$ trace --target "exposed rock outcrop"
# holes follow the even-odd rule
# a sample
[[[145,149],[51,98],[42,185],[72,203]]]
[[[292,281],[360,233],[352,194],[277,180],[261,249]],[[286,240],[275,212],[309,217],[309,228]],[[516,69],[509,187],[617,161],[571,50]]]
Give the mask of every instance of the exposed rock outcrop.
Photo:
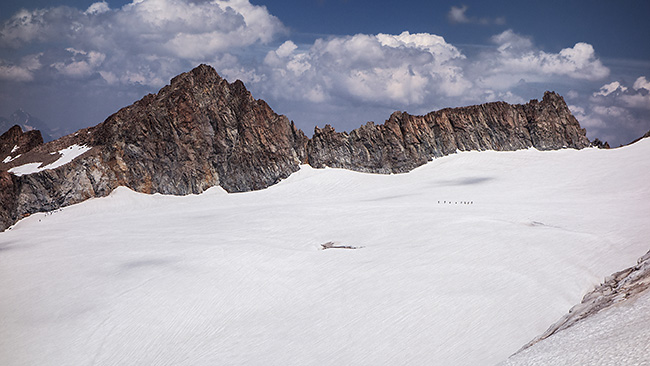
[[[604,142],[597,138],[592,141],[590,146],[602,149],[610,149],[610,146],[607,141]]]
[[[220,185],[230,193],[264,188],[293,173],[305,159],[306,136],[285,117],[278,115],[262,100],[255,100],[240,81],[230,84],[219,76],[213,68],[202,65],[171,80],[171,84],[112,115],[103,123],[33,149],[18,160],[7,165],[5,169],[32,162],[49,163],[43,160],[51,156],[59,157],[59,151],[73,145],[88,146],[93,148],[69,163],[57,168],[18,176],[3,171],[1,178],[3,206],[0,210],[0,229],[4,230],[18,219],[33,212],[46,211],[83,201],[88,198],[107,195],[116,187],[122,185],[140,192],[182,195],[201,192],[209,187]]]
[[[538,342],[551,336],[556,333],[572,326],[584,319],[620,302],[632,299],[650,288],[650,251],[640,258],[639,258],[636,265],[615,273],[605,279],[605,281],[583,297],[581,303],[571,308],[568,313],[560,320],[551,326],[547,331],[524,346],[520,351],[530,347]]]
[[[436,157],[447,155],[456,151],[479,150],[514,150],[532,147],[542,150],[566,148],[583,148],[591,145],[584,131],[569,110],[562,97],[553,92],[546,92],[542,101],[532,100],[524,105],[511,105],[504,102],[498,102],[466,107],[445,109],[422,116],[413,116],[404,112],[394,112],[383,125],[375,125],[371,122],[349,133],[337,133],[329,124],[322,129],[316,128],[313,136],[307,145],[308,164],[318,168],[327,166],[376,173],[399,173],[408,171]]]
[[[23,132],[19,125],[15,125],[0,136],[0,164],[5,164],[7,163],[9,159],[14,160],[18,156],[23,154],[44,143],[40,131],[34,130]],[[0,170],[4,170],[2,166],[0,165]]]
[[[432,159],[462,150],[513,150],[534,147],[539,149],[580,148],[590,146],[584,132],[570,112],[561,96],[548,91],[541,102],[534,100],[522,106],[499,102],[467,107],[444,109],[421,117],[397,111],[382,125],[367,124],[349,133],[337,133],[329,126],[316,130],[311,141],[284,116],[278,115],[263,101],[254,99],[240,80],[228,84],[211,66],[201,65],[174,78],[169,85],[110,116],[101,124],[31,148],[19,157],[0,166],[0,184],[2,204],[0,211],[0,231],[5,229],[22,217],[38,211],[48,211],[93,197],[105,196],[118,186],[125,186],[139,192],[181,195],[197,193],[218,184],[231,193],[265,188],[288,176],[306,162],[317,168],[328,166],[377,173],[397,173],[406,172]],[[79,152],[70,163],[60,164],[72,150]]]

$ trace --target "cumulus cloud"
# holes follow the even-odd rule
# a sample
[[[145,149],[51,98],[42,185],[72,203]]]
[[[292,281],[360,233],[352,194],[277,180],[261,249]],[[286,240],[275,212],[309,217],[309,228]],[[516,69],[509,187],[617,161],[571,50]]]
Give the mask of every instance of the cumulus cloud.
[[[103,53],[92,51],[88,52],[71,48],[67,48],[66,51],[70,53],[71,57],[65,61],[53,63],[51,66],[60,72],[61,74],[77,78],[82,77],[86,77],[94,73],[99,66],[101,66],[106,57]]]
[[[632,87],[636,90],[645,89],[646,91],[650,91],[650,83],[646,78],[645,76],[640,76],[642,77],[638,77]]]
[[[644,76],[640,76],[636,80],[633,85],[629,88],[625,86],[619,81],[614,81],[608,84],[603,85],[598,92],[593,93],[592,101],[601,103],[605,101],[615,101],[619,104],[632,108],[650,109],[650,84]]]
[[[628,88],[622,85],[617,81],[613,82],[602,86],[599,91],[594,93],[593,95],[596,96],[607,96],[615,92],[625,92]]]
[[[359,34],[354,36],[336,37],[318,40],[307,49],[301,50],[291,41],[285,42],[275,50],[268,52],[259,71],[270,79],[266,83],[273,89],[267,91],[280,97],[318,102],[339,99],[350,99],[362,102],[409,105],[422,103],[433,94],[448,95],[458,95],[472,85],[463,78],[462,69],[454,63],[465,57],[459,50],[439,36],[424,33],[414,34],[404,32],[398,35],[380,34],[374,35]]]
[[[630,85],[617,80],[602,85],[598,90],[587,95],[582,106],[570,106],[571,110],[583,126],[587,128],[588,136],[592,139],[596,137],[602,140],[608,140],[614,146],[627,143],[641,136],[650,129],[650,119],[647,112],[650,108],[650,93],[644,87],[646,78],[642,76],[637,78],[634,84]]]
[[[91,4],[85,12],[85,14],[97,14],[104,13],[110,11],[110,8],[108,4],[104,1],[100,2],[98,2]]]
[[[582,42],[577,43],[572,47],[563,49],[558,53],[549,53],[535,48],[529,38],[516,34],[511,30],[507,30],[491,38],[497,46],[497,52],[490,54],[485,54],[489,59],[484,58],[480,60],[483,65],[489,65],[494,73],[500,75],[504,81],[508,80],[512,83],[527,78],[533,81],[547,78],[551,76],[567,76],[575,79],[598,80],[608,76],[610,71],[596,56],[593,46]]]
[[[69,50],[74,49],[72,57],[67,56],[50,64],[60,74],[72,77],[88,77],[97,72],[113,82],[133,82],[155,85],[159,79],[127,67],[144,63],[161,73],[166,69],[173,69],[181,64],[191,65],[220,56],[234,49],[242,49],[257,43],[266,44],[285,31],[282,23],[262,6],[253,5],[247,0],[184,1],[180,0],[136,0],[120,8],[112,10],[106,1],[97,2],[89,6],[85,11],[63,6],[44,9],[20,10],[0,26],[0,47],[10,47],[20,49],[46,44],[58,44]],[[4,74],[15,75],[14,80],[29,80],[26,71],[7,67]],[[49,56],[54,57],[56,53],[51,52]],[[175,73],[184,70],[176,68]]]
[[[42,68],[42,65],[40,61],[41,53],[37,54],[34,54],[23,57],[18,64],[12,64],[6,61],[0,59],[0,80],[22,82],[30,81],[34,80],[34,72]]]
[[[468,17],[466,13],[469,6],[463,5],[459,7],[453,5],[447,15],[448,20],[452,23],[462,24],[471,23],[479,24],[484,25],[494,24],[501,25],[505,24],[505,17],[490,18],[486,17]]]
[[[578,43],[557,53],[549,53],[535,47],[531,39],[508,30],[492,37],[495,47],[468,58],[456,47],[440,36],[426,33],[411,33],[344,36],[318,40],[307,48],[301,48],[291,41],[286,41],[275,50],[269,51],[264,59],[264,66],[256,68],[256,74],[265,76],[263,80],[271,86],[263,86],[267,92],[279,98],[306,99],[313,101],[330,101],[337,98],[362,102],[382,103],[386,105],[417,106],[433,105],[452,100],[458,104],[503,99],[512,102],[524,102],[522,98],[513,93],[511,89],[523,82],[540,82],[554,79],[598,80],[608,75],[609,71],[596,56],[592,46],[585,43]]]
[[[289,39],[264,55],[262,62],[251,67],[226,67],[221,69],[224,75],[230,79],[239,78],[274,105],[302,105],[305,110],[314,111],[316,105],[340,106],[349,105],[353,108],[373,108],[381,111],[399,109],[418,113],[427,112],[443,106],[465,105],[500,100],[512,103],[522,103],[533,97],[539,97],[548,86],[534,94],[522,96],[516,92],[517,88],[531,90],[525,85],[571,80],[576,85],[605,77],[610,72],[598,59],[591,45],[580,43],[555,53],[550,53],[536,47],[531,39],[509,30],[493,36],[494,47],[486,48],[470,57],[440,36],[426,33],[376,34],[361,34],[318,39],[312,44],[298,45]]]
[[[12,50],[0,57],[0,80],[32,86],[37,79],[43,84],[65,81],[76,85],[81,97],[90,99],[89,94],[102,94],[96,90],[99,85],[112,95],[121,95],[128,102],[167,83],[170,78],[203,62],[211,64],[229,80],[242,79],[258,98],[265,98],[279,112],[302,117],[311,122],[320,123],[346,120],[353,128],[367,118],[384,119],[395,109],[424,113],[441,107],[473,104],[497,100],[518,103],[541,96],[544,90],[563,83],[581,91],[570,95],[573,110],[584,125],[597,133],[616,126],[636,133],[635,124],[641,119],[630,108],[647,111],[650,107],[650,84],[645,77],[640,77],[631,85],[606,79],[611,71],[602,64],[591,44],[580,42],[556,52],[550,52],[535,45],[533,39],[508,30],[491,37],[492,45],[467,54],[438,35],[426,33],[364,34],[325,37],[304,45],[282,37],[288,33],[281,22],[264,7],[251,4],[248,0],[134,0],[119,8],[111,8],[106,1],[95,2],[85,10],[62,6],[53,8],[19,11],[0,25],[0,48]],[[457,23],[494,24],[501,20],[470,16],[466,6],[452,7],[448,15],[450,21]]]

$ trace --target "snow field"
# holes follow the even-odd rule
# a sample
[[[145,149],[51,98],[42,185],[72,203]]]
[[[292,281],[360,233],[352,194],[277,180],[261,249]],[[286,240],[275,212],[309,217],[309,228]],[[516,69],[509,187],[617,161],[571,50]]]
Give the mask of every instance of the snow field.
[[[650,365],[650,292],[646,291],[637,298],[620,303],[604,310],[587,319],[540,342],[503,362],[501,366],[552,365],[587,365],[598,366],[621,365]]]
[[[335,169],[316,170],[307,166],[280,183],[265,190],[231,195],[216,187],[200,195],[181,197],[139,194],[122,187],[106,198],[89,200],[50,215],[34,214],[0,236],[0,364],[79,365],[215,365],[403,365],[407,364],[492,365],[504,360],[557,320],[607,275],[631,265],[648,250],[650,206],[646,198],[650,196],[650,139],[616,150],[484,152],[465,152],[436,160],[405,175],[371,175]],[[365,248],[319,250],[327,242]],[[474,201],[472,205],[441,205],[438,201]]]

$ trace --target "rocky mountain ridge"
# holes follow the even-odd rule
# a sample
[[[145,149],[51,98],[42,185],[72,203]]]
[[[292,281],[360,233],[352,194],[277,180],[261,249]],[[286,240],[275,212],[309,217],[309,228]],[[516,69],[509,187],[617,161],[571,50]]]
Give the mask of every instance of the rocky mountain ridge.
[[[276,114],[264,101],[254,99],[240,80],[228,84],[211,66],[201,65],[172,79],[170,84],[112,115],[98,125],[32,148],[17,157],[10,154],[0,164],[0,230],[4,230],[22,217],[38,211],[48,211],[93,197],[105,196],[118,186],[125,186],[139,192],[181,195],[201,192],[210,187],[219,185],[229,192],[241,192],[265,188],[290,175],[304,162],[318,168],[327,166],[377,173],[397,173],[406,172],[435,158],[464,150],[514,150],[532,147],[542,150],[565,148],[582,148],[591,146],[578,122],[571,114],[561,96],[552,92],[545,93],[542,101],[532,100],[523,106],[497,102],[468,107],[443,109],[423,116],[412,116],[405,112],[394,112],[382,126],[369,123],[349,133],[335,131],[332,127],[316,128],[311,140],[284,116]],[[16,136],[4,134],[0,137],[0,146],[11,145]],[[73,146],[80,155],[60,166]]]
[[[540,150],[548,150],[566,148],[583,148],[591,145],[584,131],[569,110],[562,97],[553,92],[546,92],[541,102],[533,100],[524,105],[513,105],[503,102],[496,102],[466,107],[444,109],[421,116],[414,116],[404,112],[394,112],[382,126],[370,122],[363,126],[348,133],[338,133],[328,124],[322,129],[316,128],[313,136],[307,145],[308,164],[319,169],[326,166],[375,173],[400,173],[409,171],[436,157],[441,157],[458,151],[479,150],[516,150],[534,147]]]

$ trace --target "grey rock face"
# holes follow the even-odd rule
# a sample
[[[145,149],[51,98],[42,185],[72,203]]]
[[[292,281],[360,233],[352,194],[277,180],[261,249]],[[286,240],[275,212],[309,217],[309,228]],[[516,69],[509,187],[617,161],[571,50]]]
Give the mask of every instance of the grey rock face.
[[[542,150],[569,148],[583,148],[591,145],[584,131],[570,112],[562,97],[552,92],[546,92],[542,101],[533,100],[524,105],[512,105],[502,102],[498,102],[466,107],[445,109],[422,116],[413,116],[403,112],[394,112],[383,125],[367,124],[349,133],[337,133],[329,124],[322,129],[316,128],[313,136],[307,145],[308,164],[318,168],[327,166],[376,173],[399,173],[408,171],[436,157],[447,155],[456,151],[479,150],[514,150],[532,147]]]

